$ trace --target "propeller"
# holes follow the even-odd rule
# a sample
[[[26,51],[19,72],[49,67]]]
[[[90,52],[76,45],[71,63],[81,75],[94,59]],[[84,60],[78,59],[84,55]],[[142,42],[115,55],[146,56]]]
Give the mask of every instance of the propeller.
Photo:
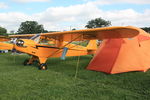
[[[16,62],[16,56],[15,55],[17,51],[16,50],[14,46],[15,46],[17,39],[18,38],[11,38],[10,43],[14,44],[13,45],[13,47],[11,51],[12,53],[10,54],[14,56],[13,57],[14,65]]]

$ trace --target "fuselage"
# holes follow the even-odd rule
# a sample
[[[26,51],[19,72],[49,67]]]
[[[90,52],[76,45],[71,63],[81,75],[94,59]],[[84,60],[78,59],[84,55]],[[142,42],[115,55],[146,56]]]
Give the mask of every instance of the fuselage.
[[[32,40],[26,39],[22,39],[17,41],[21,41],[22,42],[23,40],[23,45],[17,44],[18,42],[16,43],[14,47],[15,47],[16,50],[21,52],[29,54],[34,56],[47,58],[52,57],[61,57],[62,55],[62,53],[64,49],[63,45],[62,47],[56,47],[47,45],[37,44]],[[93,53],[95,53],[95,51],[92,52],[87,49],[86,47],[74,44],[67,44],[67,42],[62,43],[67,46],[64,46],[68,48],[68,50],[66,56],[74,56],[87,55]]]

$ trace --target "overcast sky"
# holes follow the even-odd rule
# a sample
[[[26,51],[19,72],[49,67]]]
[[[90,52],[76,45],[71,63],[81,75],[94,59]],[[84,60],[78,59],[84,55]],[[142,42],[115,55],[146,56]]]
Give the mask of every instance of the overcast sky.
[[[0,26],[5,28],[9,31],[13,30],[16,31],[18,30],[20,23],[29,20],[33,20],[38,22],[39,24],[43,24],[45,29],[49,30],[50,31],[58,31],[69,30],[71,25],[71,28],[81,29],[85,28],[86,23],[90,20],[93,19],[100,17],[106,20],[108,20],[112,22],[112,26],[125,26],[130,25],[140,27],[150,27],[150,0],[0,0]]]

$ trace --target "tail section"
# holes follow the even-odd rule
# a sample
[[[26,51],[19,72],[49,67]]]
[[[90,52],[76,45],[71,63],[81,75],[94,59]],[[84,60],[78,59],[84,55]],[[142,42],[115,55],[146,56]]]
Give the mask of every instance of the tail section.
[[[97,50],[97,40],[90,40],[87,46],[87,50]]]

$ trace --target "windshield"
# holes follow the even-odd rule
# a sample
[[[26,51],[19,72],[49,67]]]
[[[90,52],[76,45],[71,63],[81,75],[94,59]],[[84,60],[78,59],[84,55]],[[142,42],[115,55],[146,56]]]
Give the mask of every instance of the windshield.
[[[39,42],[40,38],[40,34],[37,34],[29,39],[34,40],[37,44]]]

